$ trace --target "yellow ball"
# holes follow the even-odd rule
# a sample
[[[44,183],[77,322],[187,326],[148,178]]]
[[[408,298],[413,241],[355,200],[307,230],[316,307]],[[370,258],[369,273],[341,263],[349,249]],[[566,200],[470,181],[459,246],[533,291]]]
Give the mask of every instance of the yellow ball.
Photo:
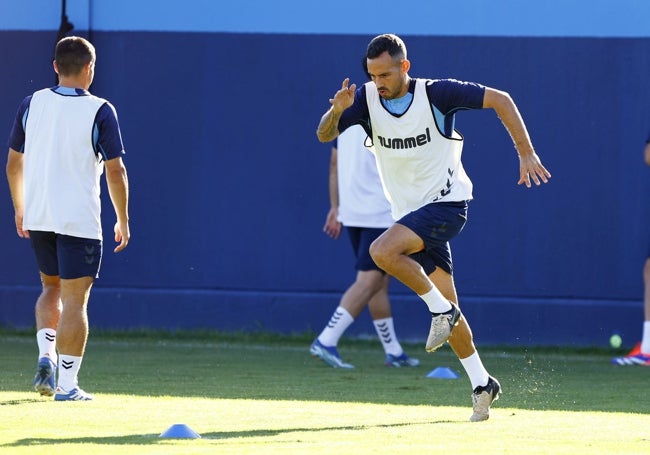
[[[615,334],[611,336],[609,341],[612,348],[620,348],[622,344],[622,339],[620,335],[616,334]]]

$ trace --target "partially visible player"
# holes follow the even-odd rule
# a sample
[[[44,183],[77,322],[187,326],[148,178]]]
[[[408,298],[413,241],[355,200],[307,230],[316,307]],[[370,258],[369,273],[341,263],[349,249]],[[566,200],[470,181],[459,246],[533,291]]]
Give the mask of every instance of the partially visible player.
[[[389,204],[383,192],[374,157],[363,144],[367,136],[362,127],[356,125],[339,136],[331,151],[329,183],[330,207],[323,231],[336,240],[341,232],[341,227],[345,225],[356,259],[355,268],[357,272],[355,281],[348,287],[326,326],[310,347],[311,354],[321,359],[330,366],[336,368],[353,368],[352,364],[343,362],[337,349],[339,339],[367,305],[376,330],[385,352],[385,365],[395,367],[413,367],[419,365],[419,360],[410,357],[405,354],[395,332],[388,293],[389,276],[376,265],[369,254],[369,245],[393,223]]]
[[[642,338],[626,356],[620,357],[616,357],[611,360],[613,364],[622,366],[633,365],[650,366],[650,252],[649,250],[643,270],[644,292],[644,321],[642,331]],[[646,165],[650,166],[650,133],[645,144],[644,155]]]
[[[112,105],[106,100],[93,96],[88,90],[93,81],[96,57],[94,46],[82,37],[66,37],[57,42],[53,66],[59,81],[58,86],[40,90],[25,98],[18,109],[8,142],[9,150],[6,170],[15,212],[15,224],[19,238],[29,238],[40,273],[42,291],[36,302],[35,312],[39,357],[33,386],[41,395],[53,396],[56,401],[85,401],[94,398],[78,386],[78,376],[88,337],[87,304],[92,285],[99,272],[103,248],[101,223],[100,178],[105,168],[107,186],[117,220],[114,227],[115,252],[121,252],[130,240],[128,208],[128,179],[122,157],[124,150],[116,113]]]

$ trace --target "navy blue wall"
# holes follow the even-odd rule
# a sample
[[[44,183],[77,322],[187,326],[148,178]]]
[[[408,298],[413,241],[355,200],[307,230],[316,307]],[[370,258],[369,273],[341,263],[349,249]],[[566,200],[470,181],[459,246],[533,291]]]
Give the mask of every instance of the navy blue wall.
[[[94,31],[90,36],[98,51],[97,74],[91,91],[114,102],[120,116],[131,187],[132,242],[122,254],[112,254],[112,208],[105,204],[105,260],[91,300],[91,322],[98,327],[167,326],[290,331],[320,330],[354,275],[347,239],[333,242],[321,230],[328,203],[326,181],[330,146],[317,142],[314,131],[329,99],[345,76],[363,82],[359,62],[370,36],[212,33],[126,32]],[[648,171],[643,164],[642,149],[649,126],[647,76],[650,72],[650,38],[569,38],[441,37],[404,35],[414,76],[459,78],[507,90],[517,102],[537,150],[554,177],[549,185],[528,190],[517,186],[518,164],[511,140],[492,111],[460,112],[456,126],[465,135],[464,163],[476,187],[468,225],[453,244],[458,291],[479,342],[505,342],[535,344],[599,344],[617,329],[630,341],[639,335],[641,322],[641,269],[648,245]],[[8,132],[15,110],[24,95],[55,82],[50,63],[55,32],[2,31],[0,37],[1,50],[14,69],[0,74],[0,123]],[[39,285],[29,245],[16,237],[6,184],[0,196],[2,259],[0,266],[0,324],[32,325],[32,304]],[[392,287],[398,333],[406,338],[423,339],[428,327],[426,307],[396,282]],[[349,334],[372,332],[365,316]]]

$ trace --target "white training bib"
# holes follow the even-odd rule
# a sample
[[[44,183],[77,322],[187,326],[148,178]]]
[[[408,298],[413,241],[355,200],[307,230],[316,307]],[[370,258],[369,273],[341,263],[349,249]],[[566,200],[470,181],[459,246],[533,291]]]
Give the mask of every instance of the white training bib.
[[[367,136],[365,130],[359,125],[353,125],[338,136],[337,143],[337,166],[339,201],[338,219],[344,226],[374,228],[386,228],[392,225],[391,207],[384,193],[378,171],[375,156],[364,145]]]
[[[400,116],[392,115],[382,104],[374,82],[365,83],[367,103],[369,111],[373,136],[372,138],[379,171],[385,191],[391,204],[393,217],[397,219],[425,205],[433,202],[470,200],[472,196],[472,184],[461,163],[463,137],[455,130],[451,138],[445,137],[438,129],[426,91],[426,81],[417,78],[411,106]]]
[[[102,239],[100,215],[100,178],[105,164],[95,156],[92,142],[94,121],[98,110],[106,101],[92,95],[69,96],[56,93],[49,88],[33,93],[25,126],[24,168],[24,194],[25,202],[23,228],[27,230],[44,231],[85,238]]]

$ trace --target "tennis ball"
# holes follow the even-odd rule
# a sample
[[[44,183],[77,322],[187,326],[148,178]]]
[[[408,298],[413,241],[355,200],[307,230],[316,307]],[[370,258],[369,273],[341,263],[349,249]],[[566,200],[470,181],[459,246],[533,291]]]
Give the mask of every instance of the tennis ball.
[[[612,334],[609,340],[611,348],[620,348],[622,343],[622,339],[620,335],[616,334]]]

